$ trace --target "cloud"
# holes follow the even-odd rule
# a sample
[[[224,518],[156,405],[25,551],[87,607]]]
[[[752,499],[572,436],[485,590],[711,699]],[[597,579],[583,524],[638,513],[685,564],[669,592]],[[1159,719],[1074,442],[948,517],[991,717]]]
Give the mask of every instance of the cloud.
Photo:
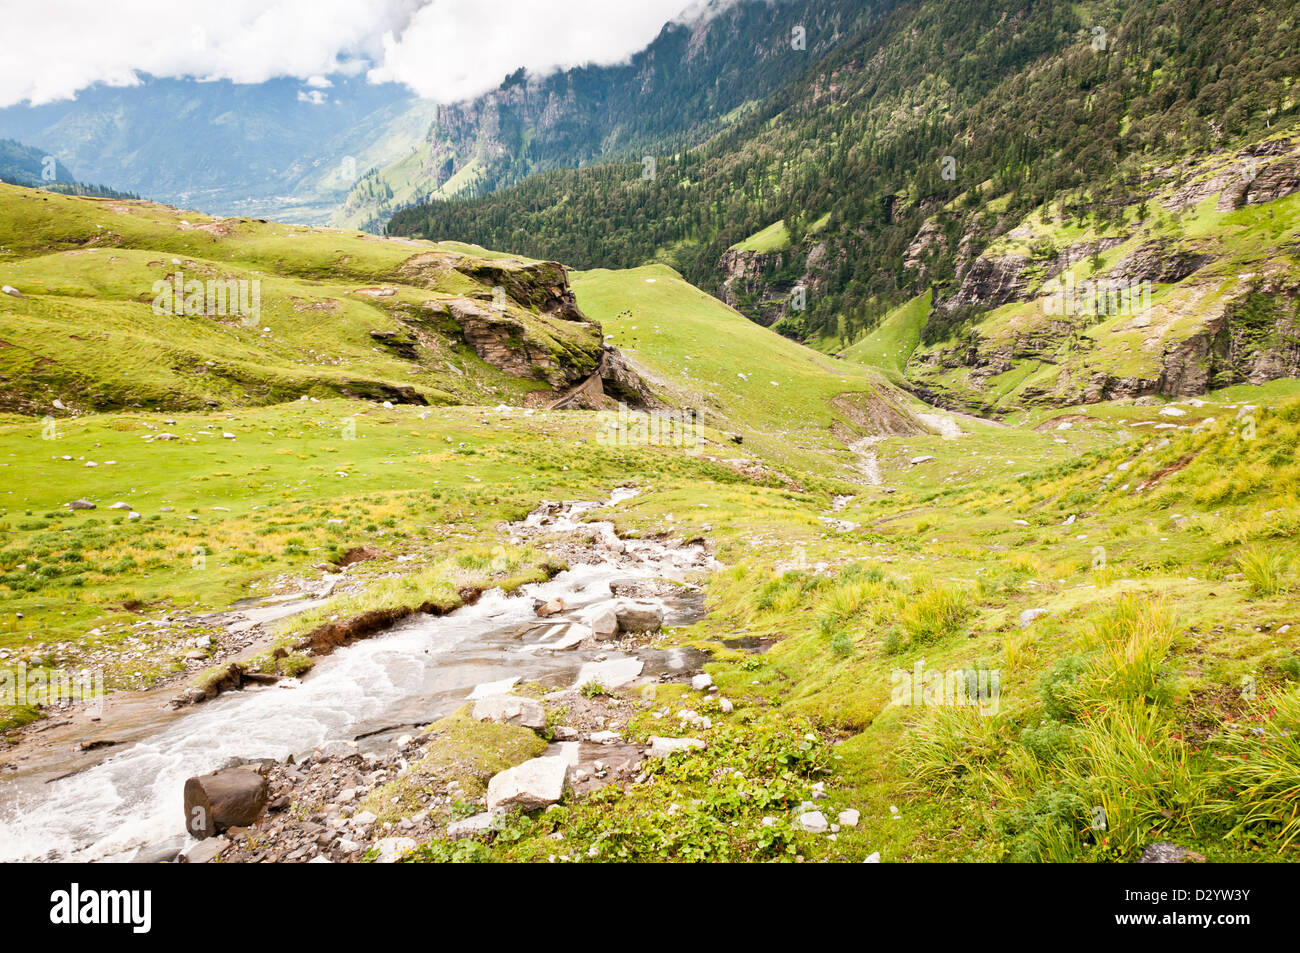
[[[401,34],[385,33],[382,63],[368,73],[371,80],[403,82],[424,98],[450,102],[468,98],[496,86],[508,74],[523,66],[529,72],[541,74],[589,63],[605,65],[624,61],[652,40],[667,21],[680,12],[686,0],[637,0],[628,3],[597,0],[445,0],[423,7]]]
[[[587,63],[608,64],[622,61],[646,45],[689,0],[266,0],[190,0],[182,6],[173,0],[45,0],[41,3],[5,3],[5,53],[0,59],[0,107],[26,101],[34,105],[69,98],[94,83],[123,86],[141,83],[141,75],[257,83],[276,77],[296,77],[318,90],[329,87],[329,75],[366,73],[372,82],[401,82],[423,97],[448,103],[487,91],[520,67],[538,74]],[[319,102],[323,97],[305,94],[306,101]]]

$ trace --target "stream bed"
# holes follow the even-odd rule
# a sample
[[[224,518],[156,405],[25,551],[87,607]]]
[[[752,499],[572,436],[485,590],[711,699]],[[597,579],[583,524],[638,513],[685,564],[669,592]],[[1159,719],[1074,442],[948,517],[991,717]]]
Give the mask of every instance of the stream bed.
[[[327,741],[357,739],[362,751],[380,750],[413,726],[424,725],[461,707],[478,685],[508,679],[536,681],[557,689],[572,686],[582,665],[597,657],[610,660],[626,657],[607,643],[586,643],[567,651],[549,651],[545,641],[558,624],[574,619],[584,606],[611,598],[611,583],[664,578],[682,580],[711,561],[701,546],[629,539],[591,552],[593,562],[576,564],[547,582],[525,586],[513,595],[490,589],[478,602],[441,617],[418,615],[321,659],[303,680],[226,694],[201,705],[176,711],[137,698],[117,707],[110,728],[115,745],[92,752],[54,748],[0,783],[0,861],[152,861],[172,859],[186,844],[181,794],[185,779],[247,759],[298,757]],[[531,537],[581,528],[615,539],[610,523],[578,523],[574,519],[601,503],[546,504],[512,529],[519,535]],[[689,649],[636,649],[645,678],[698,667],[704,655]],[[686,625],[702,616],[702,594],[694,588],[664,599],[666,625]],[[533,600],[565,599],[564,618],[538,619]],[[620,491],[609,502],[626,499],[630,491]]]

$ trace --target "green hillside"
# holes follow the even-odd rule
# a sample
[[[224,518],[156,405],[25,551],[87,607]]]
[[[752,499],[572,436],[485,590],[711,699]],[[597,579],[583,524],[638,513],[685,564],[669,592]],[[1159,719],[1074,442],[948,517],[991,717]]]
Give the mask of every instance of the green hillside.
[[[271,403],[303,397],[351,396],[428,404],[520,402],[529,394],[591,372],[600,348],[599,329],[586,321],[557,318],[539,310],[549,281],[556,290],[564,287],[563,268],[496,256],[489,261],[431,244],[384,240],[354,232],[315,230],[245,219],[221,219],[140,201],[82,200],[0,185],[0,220],[9,238],[0,258],[3,281],[23,295],[0,298],[0,405],[12,410],[44,412],[57,400],[79,410],[121,408],[190,409]],[[156,281],[171,282],[178,271],[187,280],[249,282],[245,298],[251,312],[253,281],[260,288],[258,314],[196,315],[155,313]],[[496,334],[524,359],[525,377],[486,362],[464,336],[471,315],[485,323],[478,341]],[[498,318],[489,313],[498,282],[526,300],[510,299]],[[554,366],[549,380],[525,360],[529,354]]]

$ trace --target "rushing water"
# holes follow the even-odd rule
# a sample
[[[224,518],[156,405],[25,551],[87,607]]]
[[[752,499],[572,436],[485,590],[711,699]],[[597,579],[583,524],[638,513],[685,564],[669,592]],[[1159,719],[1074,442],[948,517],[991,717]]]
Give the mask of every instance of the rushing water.
[[[87,757],[69,755],[65,766],[53,756],[43,758],[39,770],[0,783],[0,860],[151,860],[173,856],[185,843],[181,794],[185,779],[245,758],[284,758],[305,753],[324,741],[368,736],[370,745],[395,733],[393,726],[424,724],[459,707],[477,684],[514,676],[558,686],[570,685],[590,652],[539,652],[539,643],[553,623],[536,619],[532,599],[565,598],[569,612],[609,596],[609,582],[656,575],[678,575],[687,559],[683,550],[667,550],[651,542],[636,542],[625,559],[576,566],[545,583],[527,586],[516,597],[489,590],[477,603],[442,617],[414,616],[380,636],[348,646],[319,661],[315,669],[294,688],[276,686],[228,694],[181,713],[163,712],[152,706],[130,711],[112,727],[115,733],[137,740],[86,766]],[[572,528],[570,517],[595,505],[582,504],[528,517],[521,530]],[[648,671],[687,667],[699,661],[673,652],[643,652]],[[669,623],[691,621],[698,608],[686,602],[670,606]],[[61,770],[74,772],[50,781]]]

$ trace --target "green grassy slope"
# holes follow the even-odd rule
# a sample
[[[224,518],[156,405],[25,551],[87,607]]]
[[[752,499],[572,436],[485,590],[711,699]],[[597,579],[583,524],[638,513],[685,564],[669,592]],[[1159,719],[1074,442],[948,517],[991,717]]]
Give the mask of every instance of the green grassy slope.
[[[927,292],[888,312],[875,329],[866,333],[849,347],[839,353],[842,358],[882,369],[895,374],[902,375],[912,354],[920,343],[921,330],[927,318],[932,299],[932,292]]]
[[[743,435],[747,446],[757,446],[765,456],[797,463],[805,471],[816,473],[819,463],[834,473],[848,454],[844,445],[857,437],[896,432],[926,432],[926,427],[913,415],[924,407],[871,369],[832,359],[757,325],[691,285],[668,266],[656,265],[620,271],[600,270],[574,273],[573,286],[584,311],[601,322],[608,337],[680,405],[696,408],[702,419]]]
[[[139,201],[78,199],[0,185],[0,277],[24,296],[0,298],[0,406],[26,412],[48,412],[56,399],[72,408],[149,407],[182,409],[276,402],[304,395],[343,395],[433,403],[514,403],[542,385],[537,380],[517,378],[479,359],[446,309],[449,300],[492,301],[492,281],[468,276],[488,259],[533,283],[529,262],[425,243],[384,240],[354,232],[309,229],[244,219],[220,219]],[[240,316],[155,314],[155,283],[179,272],[187,279],[260,282],[260,315],[245,322]],[[554,319],[516,301],[506,301],[505,315],[518,325],[513,343],[560,355],[598,350],[598,336],[593,326]],[[370,332],[393,332],[408,350],[386,346]]]

